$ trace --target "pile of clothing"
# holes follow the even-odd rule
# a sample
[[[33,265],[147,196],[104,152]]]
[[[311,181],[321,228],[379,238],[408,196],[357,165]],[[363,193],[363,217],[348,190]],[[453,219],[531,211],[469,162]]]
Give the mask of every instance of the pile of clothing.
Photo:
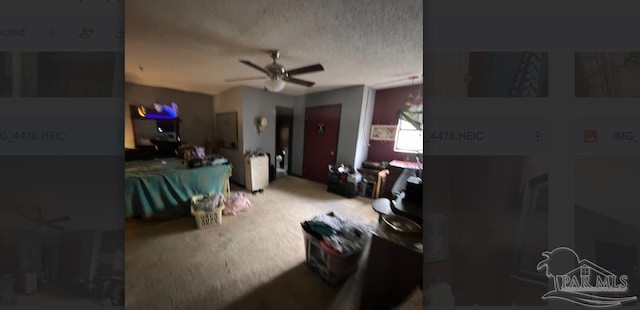
[[[220,193],[215,193],[215,194],[204,196],[198,199],[194,199],[193,203],[193,207],[194,211],[207,212],[213,212],[220,204],[224,202],[224,196]]]
[[[370,227],[366,225],[349,220],[345,220],[332,213],[324,215],[319,215],[301,224],[303,229],[317,239],[325,242],[332,250],[343,255],[347,255],[361,251],[370,239]]]
[[[225,204],[226,207],[223,211],[223,215],[237,215],[244,212],[248,211],[251,206],[251,202],[245,194],[241,192],[231,192]]]

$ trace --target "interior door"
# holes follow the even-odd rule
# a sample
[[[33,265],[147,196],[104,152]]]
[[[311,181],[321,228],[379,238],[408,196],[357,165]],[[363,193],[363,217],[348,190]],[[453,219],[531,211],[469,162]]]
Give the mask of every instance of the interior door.
[[[469,56],[469,52],[438,52],[427,52],[425,78],[424,84],[426,97],[466,97],[468,85]]]
[[[336,163],[338,140],[341,111],[341,105],[326,106],[307,108],[305,116],[305,125],[304,148],[303,167],[302,176],[307,179],[326,184],[328,181],[328,165],[335,165]]]

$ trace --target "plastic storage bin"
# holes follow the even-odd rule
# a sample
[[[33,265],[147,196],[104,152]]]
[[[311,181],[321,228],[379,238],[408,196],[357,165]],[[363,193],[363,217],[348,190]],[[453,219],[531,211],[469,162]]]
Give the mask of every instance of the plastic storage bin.
[[[222,212],[225,207],[224,202],[221,200],[217,207],[211,212],[197,211],[194,208],[197,202],[205,197],[204,195],[196,195],[191,198],[191,213],[194,217],[196,221],[197,227],[200,229],[210,227],[216,224],[221,224],[222,220]]]
[[[303,229],[305,241],[306,255],[306,263],[308,267],[318,273],[324,280],[330,284],[335,285],[342,283],[354,273],[358,266],[358,261],[363,251],[360,251],[346,255],[330,251],[321,245],[321,241]]]

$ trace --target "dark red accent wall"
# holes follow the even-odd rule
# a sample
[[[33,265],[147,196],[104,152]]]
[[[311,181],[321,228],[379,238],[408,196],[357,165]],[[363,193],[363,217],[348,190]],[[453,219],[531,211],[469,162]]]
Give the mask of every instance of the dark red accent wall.
[[[410,93],[417,95],[420,90],[420,84],[416,85],[386,89],[376,91],[373,115],[372,120],[372,125],[395,125],[399,122],[396,113],[399,109],[405,108],[405,102]],[[383,161],[400,160],[404,160],[406,156],[410,156],[413,160],[415,154],[397,153],[393,151],[393,142],[375,141],[370,141],[370,145],[368,153],[368,160],[378,162]]]

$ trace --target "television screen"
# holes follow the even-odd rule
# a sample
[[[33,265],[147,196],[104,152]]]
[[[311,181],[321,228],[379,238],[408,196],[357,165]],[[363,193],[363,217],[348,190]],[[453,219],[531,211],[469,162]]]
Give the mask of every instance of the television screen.
[[[175,132],[176,130],[175,121],[171,120],[158,120],[157,122],[157,126],[158,132],[164,133],[171,132]]]

